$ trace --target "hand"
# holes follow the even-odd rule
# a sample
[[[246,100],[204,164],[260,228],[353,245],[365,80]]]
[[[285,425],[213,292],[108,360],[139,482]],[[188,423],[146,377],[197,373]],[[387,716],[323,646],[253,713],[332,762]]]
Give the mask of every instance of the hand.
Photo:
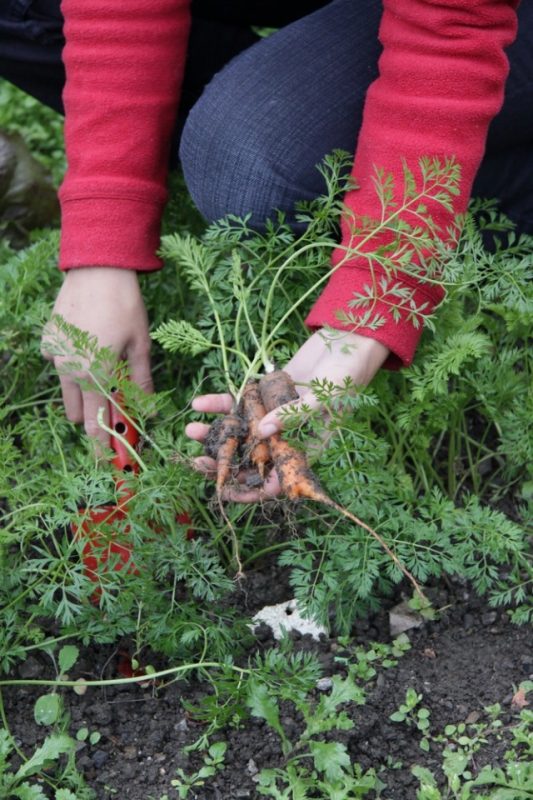
[[[61,315],[66,321],[96,337],[99,345],[109,347],[117,358],[128,360],[131,379],[147,392],[153,391],[149,357],[150,345],[147,315],[135,272],[116,268],[98,267],[89,267],[72,270],[67,273],[53,309],[53,314]],[[81,390],[75,378],[90,379],[88,368],[76,373],[69,373],[67,364],[73,358],[66,355],[53,356],[53,340],[56,333],[53,323],[49,322],[43,331],[42,348],[43,356],[53,362],[59,373],[66,416],[73,422],[84,423],[86,433],[109,447],[109,435],[98,425],[97,416],[100,407],[104,407],[104,419],[107,419],[107,403],[99,393]]]
[[[320,404],[308,385],[314,379],[327,379],[340,387],[348,376],[358,385],[368,385],[389,354],[388,348],[372,338],[350,333],[343,333],[336,336],[329,331],[321,330],[313,334],[298,351],[284,368],[294,380],[300,398],[297,402],[281,406],[264,417],[260,426],[260,437],[266,438],[283,429],[283,413],[288,408],[297,409],[303,405],[316,409]],[[280,490],[276,473],[272,472],[261,489],[228,488],[225,497],[238,502],[253,502],[277,496]],[[192,405],[195,411],[210,413],[230,413],[233,398],[228,394],[212,394],[194,398]],[[186,434],[192,439],[204,442],[210,426],[195,421],[186,427]],[[208,475],[215,475],[215,462],[206,456],[195,459],[196,468]],[[238,475],[238,481],[244,483],[246,475]]]

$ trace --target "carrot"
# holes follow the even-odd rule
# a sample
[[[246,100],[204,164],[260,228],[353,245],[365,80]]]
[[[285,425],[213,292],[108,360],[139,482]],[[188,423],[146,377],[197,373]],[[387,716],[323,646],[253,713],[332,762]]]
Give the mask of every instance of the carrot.
[[[282,405],[298,400],[299,396],[292,379],[288,373],[282,370],[277,369],[262,376],[259,382],[259,387],[260,395],[266,411],[269,412]]]
[[[232,539],[234,559],[237,567],[236,579],[240,579],[244,574],[239,552],[239,544],[236,532],[224,509],[222,498],[222,492],[224,487],[231,475],[236,456],[247,432],[247,426],[241,416],[235,413],[231,413],[216,419],[211,428],[204,444],[205,452],[216,461],[217,472],[216,477],[216,494],[220,512],[226,523]]]
[[[217,466],[216,489],[219,496],[232,471],[233,463],[241,442],[246,434],[246,425],[241,417],[234,412],[216,420],[212,426],[205,443],[205,449],[208,455],[215,459]]]
[[[309,467],[304,453],[293,447],[283,440],[278,433],[269,438],[271,453],[283,493],[290,499],[294,500],[306,498],[324,502],[329,499]],[[281,405],[297,400],[299,396],[291,377],[287,372],[280,370],[276,370],[261,377],[259,384],[259,390],[265,409],[268,413]]]
[[[421,598],[426,599],[417,581],[401,562],[384,540],[375,530],[330,498],[321,486],[308,465],[305,454],[285,442],[278,433],[269,439],[273,463],[277,473],[282,491],[290,500],[308,499],[322,504],[334,509],[352,522],[372,535],[412,584]],[[259,383],[259,388],[266,411],[270,411],[282,404],[296,400],[298,396],[291,378],[286,372],[277,370],[262,377]]]
[[[244,389],[239,411],[248,426],[248,433],[244,443],[245,449],[245,456],[257,470],[262,481],[264,480],[267,467],[270,461],[270,449],[267,442],[258,438],[258,429],[259,421],[264,417],[266,412],[261,396],[258,383],[254,381],[249,381]]]

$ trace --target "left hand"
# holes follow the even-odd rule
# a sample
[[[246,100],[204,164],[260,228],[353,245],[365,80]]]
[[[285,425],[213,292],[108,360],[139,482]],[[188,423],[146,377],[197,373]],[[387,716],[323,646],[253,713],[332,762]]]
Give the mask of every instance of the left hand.
[[[264,439],[283,429],[283,414],[287,408],[298,410],[302,405],[316,409],[320,404],[310,388],[311,381],[315,379],[326,379],[336,385],[342,386],[346,378],[351,378],[356,385],[364,386],[369,383],[387,358],[389,349],[373,338],[351,333],[340,333],[336,337],[331,331],[321,330],[314,333],[297,352],[284,368],[293,379],[300,397],[299,401],[281,406],[265,416],[260,424],[260,434]],[[261,489],[252,489],[228,487],[224,498],[238,502],[254,502],[275,497],[281,492],[277,476],[273,470]],[[198,412],[227,414],[231,411],[233,402],[230,394],[211,394],[194,398],[192,408]],[[209,430],[209,426],[198,421],[187,425],[185,433],[192,439],[203,443]],[[216,465],[212,458],[202,456],[195,459],[197,469],[211,476],[215,475]],[[243,484],[246,476],[241,475],[236,478]]]

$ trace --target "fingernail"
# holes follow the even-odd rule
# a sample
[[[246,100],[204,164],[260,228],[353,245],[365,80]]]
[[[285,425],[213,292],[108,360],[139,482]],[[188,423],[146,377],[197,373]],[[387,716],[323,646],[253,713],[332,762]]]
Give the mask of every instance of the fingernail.
[[[259,433],[261,437],[267,438],[278,432],[278,427],[273,423],[267,423],[259,426]]]

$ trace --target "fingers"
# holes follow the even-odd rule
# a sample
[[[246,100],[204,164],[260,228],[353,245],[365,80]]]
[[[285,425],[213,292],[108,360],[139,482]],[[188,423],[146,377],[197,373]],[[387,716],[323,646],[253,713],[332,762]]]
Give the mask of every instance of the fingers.
[[[273,470],[260,488],[249,489],[237,486],[226,486],[223,492],[223,499],[229,501],[243,503],[256,503],[274,499],[280,494],[281,490],[277,473]]]
[[[74,423],[82,423],[84,419],[82,394],[80,388],[72,378],[66,375],[59,375],[63,401],[67,418]]]
[[[196,411],[204,413],[225,414],[230,413],[233,407],[233,399],[230,394],[209,394],[194,398],[192,402],[192,408]],[[193,422],[186,425],[185,432],[188,437],[199,442],[204,442],[210,430],[210,426],[204,423],[198,422]]]
[[[200,442],[204,442],[210,430],[210,426],[204,423],[197,422],[193,422],[188,424],[185,429],[185,432],[188,437],[196,441]]]
[[[202,473],[207,477],[212,478],[216,477],[217,466],[215,460],[207,456],[201,456],[194,459],[193,463],[196,470]]]
[[[258,428],[258,434],[260,438],[267,438],[276,433],[281,432],[284,426],[285,418],[288,412],[299,414],[309,410],[313,410],[320,407],[320,403],[312,392],[308,391],[299,401],[282,405],[265,415],[260,422]]]
[[[135,383],[147,393],[149,394],[153,393],[154,389],[151,371],[149,346],[143,338],[140,342],[134,344],[127,349],[125,354],[129,365],[131,380]]]
[[[218,413],[227,414],[231,412],[233,407],[233,397],[229,394],[209,394],[194,398],[192,402],[192,407],[195,411],[205,413]]]
[[[89,437],[97,439],[103,446],[108,447],[110,446],[109,434],[99,425],[98,416],[101,408],[102,410],[102,421],[109,427],[109,419],[108,404],[106,398],[95,392],[82,392],[83,404],[83,415],[85,431]]]

